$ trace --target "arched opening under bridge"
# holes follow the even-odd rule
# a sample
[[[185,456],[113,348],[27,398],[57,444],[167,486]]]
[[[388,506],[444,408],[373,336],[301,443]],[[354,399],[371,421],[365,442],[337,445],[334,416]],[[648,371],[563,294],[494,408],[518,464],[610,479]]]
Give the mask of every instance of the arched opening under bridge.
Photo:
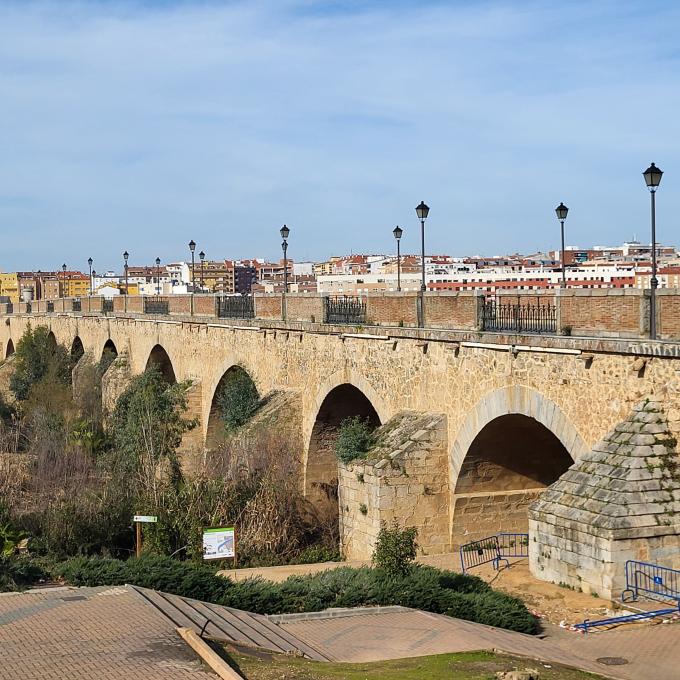
[[[573,459],[563,444],[551,430],[533,418],[520,413],[512,413],[497,417],[486,424],[479,432],[470,445],[455,483],[452,542],[457,545],[501,532],[526,533],[528,526],[527,510],[529,505],[548,486],[555,482],[573,463]]]
[[[332,389],[325,397],[320,407],[312,430],[307,453],[305,472],[305,495],[313,503],[320,507],[328,506],[328,511],[337,515],[338,505],[338,461],[336,451],[336,444],[341,424],[346,420],[357,416],[366,421],[373,429],[381,424],[378,414],[372,403],[361,390],[349,383],[344,383]]]
[[[169,356],[167,352],[162,346],[157,344],[152,349],[146,364],[145,370],[147,370],[153,366],[157,368],[165,380],[170,384],[177,383],[175,372]]]

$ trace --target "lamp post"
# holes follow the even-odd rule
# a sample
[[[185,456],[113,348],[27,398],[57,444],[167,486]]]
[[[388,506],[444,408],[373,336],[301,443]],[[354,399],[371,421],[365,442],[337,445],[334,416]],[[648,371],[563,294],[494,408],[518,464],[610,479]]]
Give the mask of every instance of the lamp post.
[[[203,292],[204,280],[204,265],[205,253],[204,251],[200,251],[199,256],[201,263],[201,277],[200,282],[201,288],[201,292]]]
[[[89,267],[90,285],[90,297],[92,294],[93,288],[92,267],[93,263],[93,259],[90,257],[87,262],[88,262]]]
[[[127,299],[129,294],[128,281],[128,261],[129,255],[128,251],[124,251],[123,255],[124,261],[124,266],[125,288],[125,310],[127,313]]]
[[[288,227],[284,224],[280,230],[280,234],[283,240],[282,243],[283,256],[284,272],[284,293],[287,293],[288,289],[287,261],[287,249],[288,245],[287,240],[289,236],[290,231]]]
[[[421,285],[421,292],[426,292],[425,257],[425,220],[427,219],[429,212],[429,207],[422,201],[416,208],[416,212],[421,224],[421,272],[422,276]]]
[[[656,339],[657,335],[656,312],[656,288],[658,287],[657,270],[657,260],[655,202],[655,196],[657,188],[659,187],[663,172],[652,163],[648,169],[644,171],[643,175],[647,186],[651,195],[651,208],[652,268],[650,302],[650,339]]]
[[[189,243],[189,248],[191,252],[192,266],[191,271],[192,291],[192,295],[195,288],[195,252],[196,244],[192,239]]]
[[[157,270],[157,293],[160,297],[160,265],[161,261],[159,257],[157,257],[155,261]]]
[[[556,215],[561,225],[561,270],[562,274],[561,281],[561,288],[566,288],[565,258],[565,248],[564,227],[564,223],[567,217],[568,212],[568,208],[561,202],[559,206],[555,209]]]
[[[66,273],[67,265],[64,263],[62,266],[62,273],[63,271],[62,282],[63,280],[61,291],[61,297],[65,299],[65,289]]]
[[[397,291],[401,293],[400,273],[401,275],[400,252],[400,240],[403,234],[403,230],[398,226],[396,226],[393,231],[393,234],[396,240],[397,246]]]

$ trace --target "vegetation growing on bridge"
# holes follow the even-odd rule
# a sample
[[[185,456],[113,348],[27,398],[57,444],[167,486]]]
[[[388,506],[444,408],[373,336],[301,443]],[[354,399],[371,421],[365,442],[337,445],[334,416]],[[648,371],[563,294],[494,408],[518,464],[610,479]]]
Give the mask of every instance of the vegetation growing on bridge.
[[[365,458],[368,452],[375,442],[373,431],[374,429],[371,425],[369,419],[359,416],[355,416],[346,419],[342,422],[338,430],[338,436],[336,442],[336,449],[337,457],[344,463],[349,463],[355,460]]]
[[[218,389],[217,402],[221,417],[228,433],[244,425],[257,410],[260,402],[259,394],[253,381],[246,371],[240,366],[234,366],[227,372],[222,380]]]

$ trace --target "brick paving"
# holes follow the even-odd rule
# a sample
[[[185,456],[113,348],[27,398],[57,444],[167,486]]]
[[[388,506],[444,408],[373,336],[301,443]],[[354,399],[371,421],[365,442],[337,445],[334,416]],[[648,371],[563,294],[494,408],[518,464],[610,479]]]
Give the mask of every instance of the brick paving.
[[[389,612],[371,614],[366,612],[353,615],[305,620],[278,618],[284,627],[297,637],[306,641],[335,661],[362,662],[435,654],[481,650],[497,650],[550,663],[558,663],[622,680],[678,680],[680,676],[680,624],[636,625],[625,629],[593,632],[585,635],[568,632],[556,626],[547,626],[544,639],[420,611],[403,609]],[[629,661],[626,665],[610,666],[597,662],[601,657],[621,657]]]
[[[212,635],[223,629],[225,639],[252,638],[261,635],[277,644],[271,648],[279,651],[282,644],[305,646],[331,660],[357,662],[486,649],[520,655],[550,663],[561,663],[621,680],[679,680],[680,671],[680,624],[632,625],[624,628],[579,635],[548,624],[542,639],[430,613],[396,607],[374,611],[334,611],[308,616],[273,617],[266,622],[260,617],[170,596],[150,597],[149,591],[129,587],[67,588],[35,592],[0,595],[0,680],[109,680],[127,678],[142,680],[208,680],[216,677],[203,667],[175,631],[178,622],[200,628],[207,617],[214,621]],[[621,666],[605,666],[596,660],[602,657],[622,657],[629,662]]]
[[[119,680],[123,679],[152,680],[215,680],[215,675],[204,669],[194,653],[177,634],[171,621],[145,602],[137,593],[127,588],[102,588],[59,589],[50,591],[0,595],[0,680]]]

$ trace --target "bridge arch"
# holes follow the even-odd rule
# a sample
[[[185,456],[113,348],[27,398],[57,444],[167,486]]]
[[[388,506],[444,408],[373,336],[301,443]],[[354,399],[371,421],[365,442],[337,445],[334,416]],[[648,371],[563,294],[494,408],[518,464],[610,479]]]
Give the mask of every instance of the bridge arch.
[[[9,358],[15,351],[13,340],[10,338],[7,343],[7,344],[4,356],[5,359]]]
[[[388,412],[383,401],[366,380],[359,376],[342,372],[335,375],[322,389],[310,416],[313,420],[307,423],[306,438],[308,442],[304,459],[304,495],[322,512],[337,516],[338,506],[337,486],[338,482],[338,463],[335,450],[339,427],[345,419],[357,416],[368,421],[371,426],[377,427],[387,419]]]
[[[225,389],[235,381],[241,381],[246,389],[252,389],[252,394],[257,395],[258,400],[262,396],[257,388],[252,376],[242,364],[231,364],[222,374],[214,388],[208,414],[205,435],[205,445],[207,449],[215,449],[225,438],[225,424],[220,409],[220,399]]]
[[[58,342],[55,333],[51,330],[50,330],[47,336],[47,340],[48,346],[53,350],[57,348]]]
[[[512,386],[499,389],[486,395],[469,413],[455,437],[450,456],[450,474],[452,493],[452,543],[458,544],[500,531],[525,531],[528,523],[526,512],[528,505],[548,486],[558,479],[587,449],[587,445],[573,424],[555,403],[534,389],[524,386]]]
[[[171,360],[167,352],[163,346],[157,343],[150,351],[146,364],[145,370],[147,370],[154,365],[160,372],[163,377],[168,383],[172,384],[177,382],[176,374]]]
[[[76,335],[71,344],[71,348],[70,352],[71,358],[74,364],[78,362],[82,357],[85,353],[84,346],[80,336]]]

